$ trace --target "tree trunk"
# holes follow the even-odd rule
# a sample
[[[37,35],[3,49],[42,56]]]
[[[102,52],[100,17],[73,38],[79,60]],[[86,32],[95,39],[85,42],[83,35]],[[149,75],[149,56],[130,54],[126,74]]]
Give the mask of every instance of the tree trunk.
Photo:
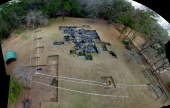
[[[160,41],[157,42],[155,42],[151,44],[146,47],[141,49],[139,52],[139,54],[144,50],[153,45],[156,43],[162,42]]]
[[[64,11],[63,14],[63,20],[65,20],[64,15]]]
[[[148,46],[144,48],[139,51],[139,54],[143,54],[141,52],[148,48],[149,46],[150,48],[149,44]]]
[[[149,52],[148,51],[144,51],[141,53],[138,54],[141,55],[145,53],[145,52]]]
[[[135,36],[129,41],[133,41],[137,36]]]
[[[54,19],[56,19],[56,11],[53,12]]]
[[[164,52],[158,52],[158,54],[154,57],[158,58],[157,57],[162,55],[160,54]]]
[[[119,39],[126,29],[128,27],[125,26],[122,30],[124,31],[121,31],[122,33],[120,33],[120,35],[118,39]],[[119,31],[119,32],[120,32],[120,31]]]
[[[62,13],[63,20],[64,22],[64,9],[63,0],[61,0]]]
[[[142,46],[142,50],[144,48],[146,44],[153,36],[150,36],[145,42]]]
[[[135,36],[138,31],[139,33],[139,30],[143,27],[140,27],[133,35],[130,40],[131,42],[135,37],[137,36]]]
[[[122,32],[118,38],[119,40],[120,38],[122,34]]]
[[[127,36],[122,40],[125,40],[126,39],[133,30],[134,29],[131,29]]]
[[[163,66],[169,62],[169,61],[165,63],[164,63],[159,67],[155,70],[151,72],[153,73],[159,69],[163,67],[161,66]]]
[[[73,16],[72,14],[73,18],[75,15],[75,11],[73,10],[72,12]]]
[[[156,55],[160,54],[158,53],[153,54],[151,57],[147,58],[150,59]]]
[[[154,65],[160,61],[166,58],[165,56],[164,58],[162,58],[154,63],[153,62]]]

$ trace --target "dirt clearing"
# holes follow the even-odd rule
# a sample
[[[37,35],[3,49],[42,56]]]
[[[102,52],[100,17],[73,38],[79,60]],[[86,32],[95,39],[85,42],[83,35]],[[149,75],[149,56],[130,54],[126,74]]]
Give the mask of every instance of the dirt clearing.
[[[116,39],[119,37],[119,32],[115,30],[113,26],[108,27],[107,23],[103,21],[99,20],[93,24],[93,21],[89,19],[75,18],[66,17],[64,22],[60,16],[57,20],[51,19],[50,22],[50,26],[42,27],[40,32],[37,32],[38,36],[35,35],[33,30],[31,33],[26,32],[28,37],[29,36],[31,37],[26,40],[18,40],[17,42],[13,42],[3,47],[3,55],[9,49],[16,51],[19,58],[16,62],[11,63],[10,65],[6,67],[7,73],[12,73],[14,66],[24,60],[30,61],[30,57],[34,57],[38,54],[32,54],[32,52],[37,46],[37,41],[39,46],[44,46],[44,49],[42,53],[39,53],[39,65],[48,65],[46,66],[38,66],[42,68],[39,75],[43,74],[41,77],[39,76],[34,77],[34,81],[40,82],[42,83],[33,83],[32,88],[30,89],[24,89],[25,93],[23,92],[19,98],[14,108],[19,108],[21,104],[22,99],[27,95],[33,102],[30,108],[41,108],[50,108],[56,107],[59,108],[101,108],[99,107],[113,108],[113,106],[117,108],[142,108],[160,108],[163,104],[160,99],[155,100],[155,98],[151,91],[149,90],[147,85],[151,81],[149,79],[144,77],[143,73],[141,72],[145,68],[140,64],[139,64],[134,60],[127,62],[129,55],[128,51],[125,47],[120,40]],[[77,58],[76,56],[70,55],[70,51],[75,47],[74,43],[66,42],[62,45],[58,46],[53,45],[54,41],[64,41],[64,37],[66,34],[59,30],[58,26],[75,26],[82,27],[82,25],[89,25],[91,30],[96,30],[100,38],[103,42],[107,42],[112,45],[107,47],[109,51],[112,51],[116,54],[117,58],[113,58],[107,51],[103,51],[101,45],[97,45],[100,53],[98,54],[92,54],[93,60],[89,61]],[[117,87],[113,88],[105,89],[102,83],[101,77],[106,77],[111,75],[116,86]],[[57,91],[55,87],[50,87],[50,83],[53,77],[58,77],[58,89]],[[53,102],[56,96],[58,97],[58,102]],[[42,39],[34,41],[37,37],[42,37]],[[59,55],[55,57],[49,58],[50,55]],[[35,61],[35,65],[37,64]]]

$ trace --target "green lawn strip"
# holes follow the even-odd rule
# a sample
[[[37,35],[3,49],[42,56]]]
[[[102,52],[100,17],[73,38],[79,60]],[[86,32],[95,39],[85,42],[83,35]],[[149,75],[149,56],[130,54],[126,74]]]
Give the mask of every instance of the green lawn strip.
[[[93,60],[93,58],[91,54],[92,53],[85,53],[85,57],[91,59],[89,60]]]
[[[23,40],[27,40],[30,36],[22,36],[21,39]]]

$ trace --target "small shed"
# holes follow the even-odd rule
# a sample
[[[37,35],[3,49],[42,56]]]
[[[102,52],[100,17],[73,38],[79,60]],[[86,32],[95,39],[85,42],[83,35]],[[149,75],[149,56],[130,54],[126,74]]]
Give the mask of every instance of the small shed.
[[[17,57],[16,56],[16,52],[12,50],[9,49],[5,56],[5,61],[7,65],[11,62],[14,61],[16,61]]]

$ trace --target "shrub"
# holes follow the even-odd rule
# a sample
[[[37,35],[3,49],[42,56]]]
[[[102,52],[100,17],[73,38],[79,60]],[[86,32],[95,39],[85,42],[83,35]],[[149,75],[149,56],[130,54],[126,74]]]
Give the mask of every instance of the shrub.
[[[10,78],[9,94],[8,95],[8,103],[11,104],[15,104],[19,96],[22,91],[22,86],[19,82],[15,80],[13,76]]]
[[[170,89],[170,81],[169,81],[165,84],[167,84]]]
[[[21,34],[23,32],[19,31],[18,30],[17,34]]]
[[[85,53],[86,60],[93,60],[92,55],[89,53]]]

